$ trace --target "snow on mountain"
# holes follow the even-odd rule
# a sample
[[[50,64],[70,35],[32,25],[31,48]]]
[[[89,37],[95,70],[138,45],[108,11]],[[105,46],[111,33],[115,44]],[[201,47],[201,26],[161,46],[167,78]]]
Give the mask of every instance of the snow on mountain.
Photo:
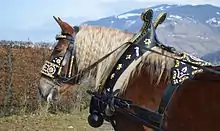
[[[164,4],[151,7],[154,11],[154,18],[161,12],[166,12],[168,13],[166,21],[158,27],[157,32],[159,37],[163,43],[174,47],[179,50],[187,51],[189,53],[193,53],[198,56],[202,56],[208,53],[220,50],[220,8],[212,5],[207,4],[203,5],[173,5]],[[146,9],[137,9],[113,16],[111,16],[97,20],[93,21],[88,21],[81,24],[105,26],[115,28],[132,32],[136,33],[140,29],[143,22],[140,18],[141,13]]]
[[[127,19],[130,17],[136,16],[140,16],[142,14],[136,13],[125,13],[127,14],[123,14],[116,16],[118,19],[124,19],[122,18]]]
[[[220,27],[220,18],[218,18],[214,17],[209,19],[205,22],[211,25],[212,26],[216,27]]]

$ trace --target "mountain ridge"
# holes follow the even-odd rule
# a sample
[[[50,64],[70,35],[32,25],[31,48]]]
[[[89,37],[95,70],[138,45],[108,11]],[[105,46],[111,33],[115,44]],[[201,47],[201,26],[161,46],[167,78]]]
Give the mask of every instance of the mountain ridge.
[[[178,50],[185,51],[196,56],[201,57],[212,52],[220,50],[220,42],[219,44],[220,36],[220,7],[208,4],[198,5],[180,5],[162,4],[151,7],[154,11],[154,18],[161,12],[167,12],[167,18],[164,23],[159,26],[157,30],[158,38],[166,45],[172,46]],[[140,18],[140,14],[146,9],[141,7],[140,9],[136,9],[128,11],[124,13],[103,18],[93,21],[87,21],[82,23],[81,25],[85,24],[88,25],[96,25],[109,27],[127,31],[135,33],[140,29],[143,22]]]

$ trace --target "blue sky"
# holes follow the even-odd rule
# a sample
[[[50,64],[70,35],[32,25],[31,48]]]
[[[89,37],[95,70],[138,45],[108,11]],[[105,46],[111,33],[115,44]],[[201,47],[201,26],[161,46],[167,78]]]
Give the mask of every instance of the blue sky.
[[[139,8],[145,8],[145,7],[163,3],[170,4],[207,4],[206,0],[179,0],[177,3],[176,0],[61,0],[4,0],[0,0],[0,29],[1,31],[0,35],[0,39],[15,40],[26,40],[30,38],[34,40],[39,38],[32,37],[35,35],[33,32],[37,33],[42,32],[42,36],[46,34],[47,31],[54,32],[54,36],[59,30],[59,28],[53,29],[56,24],[52,17],[54,15],[59,16],[65,20],[70,20],[70,24],[78,24],[84,21],[96,19],[107,16],[122,13],[129,10]],[[218,0],[209,0],[208,3],[220,6],[220,2]],[[44,27],[44,29],[40,28]]]

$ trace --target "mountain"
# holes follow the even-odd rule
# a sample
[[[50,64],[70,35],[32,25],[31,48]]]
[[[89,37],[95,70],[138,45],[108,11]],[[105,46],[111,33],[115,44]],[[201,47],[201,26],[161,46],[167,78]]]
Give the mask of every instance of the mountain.
[[[154,18],[161,12],[168,12],[167,18],[163,24],[158,27],[157,31],[158,37],[160,41],[167,45],[175,47],[177,50],[181,50],[200,57],[212,52],[220,50],[220,7],[213,6],[208,4],[202,5],[173,5],[164,4],[151,7],[154,11]],[[126,30],[130,32],[138,32],[143,22],[140,18],[140,14],[146,9],[142,8],[133,10],[117,15],[111,16],[93,21],[87,21],[81,24],[96,25],[105,26],[123,30]]]
[[[220,50],[212,53],[207,54],[202,57],[201,58],[214,64],[219,65],[220,65]]]

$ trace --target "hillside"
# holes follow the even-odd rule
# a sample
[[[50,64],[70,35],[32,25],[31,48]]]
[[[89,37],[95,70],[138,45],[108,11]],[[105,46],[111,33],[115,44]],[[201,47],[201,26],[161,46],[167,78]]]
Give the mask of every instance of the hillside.
[[[213,63],[213,64],[220,65],[220,50],[212,53],[210,53],[209,54],[202,56],[204,57],[200,57],[203,59]]]
[[[152,7],[154,11],[154,16],[157,16],[161,12],[167,12],[168,14],[166,21],[161,25],[159,27],[157,31],[159,36],[158,37],[164,44],[169,45],[174,47],[178,50],[182,50],[199,57],[206,55],[206,54],[220,50],[220,42],[219,44],[220,36],[220,7],[209,5],[195,5],[197,6],[189,5],[169,5],[163,4]],[[99,19],[94,21],[88,21],[81,24],[96,25],[105,26],[129,31],[130,32],[136,32],[141,28],[142,22],[140,19],[140,14],[146,9],[136,9],[124,13]]]

